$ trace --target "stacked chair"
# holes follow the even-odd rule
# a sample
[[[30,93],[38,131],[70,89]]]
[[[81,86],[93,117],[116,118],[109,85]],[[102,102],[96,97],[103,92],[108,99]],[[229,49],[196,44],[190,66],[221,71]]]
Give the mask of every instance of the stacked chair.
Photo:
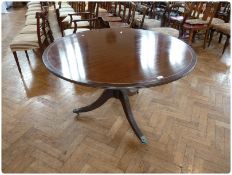
[[[29,59],[28,55],[27,50],[30,50],[39,49],[42,53],[47,46],[51,43],[52,43],[54,39],[50,27],[48,20],[48,8],[45,3],[35,2],[30,2],[27,4],[28,10],[26,14],[26,19],[25,26],[20,32],[13,40],[10,45],[11,51],[12,51],[19,71],[22,76],[22,74],[21,69],[19,64],[18,57],[16,52],[19,51],[25,51],[27,59]]]

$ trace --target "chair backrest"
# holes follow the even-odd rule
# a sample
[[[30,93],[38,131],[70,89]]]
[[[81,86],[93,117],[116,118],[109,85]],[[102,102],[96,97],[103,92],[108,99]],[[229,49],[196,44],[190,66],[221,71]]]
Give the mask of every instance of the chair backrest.
[[[119,11],[118,13],[117,9],[119,9],[119,2],[114,2],[116,1],[112,2],[112,6],[113,6],[111,10],[111,12],[114,16],[118,16]]]
[[[128,19],[125,18],[126,14],[126,8],[127,8],[129,7],[128,2],[114,2],[114,7],[113,14],[116,16],[121,17],[123,23],[124,22]]]
[[[53,42],[54,40],[50,26],[48,19],[48,12],[44,11],[45,12],[38,12],[36,13],[37,25],[37,32],[38,42],[41,49],[44,50],[44,43],[47,43],[48,44]]]
[[[72,1],[74,2],[70,2],[71,6],[74,10],[76,12],[84,12],[85,11],[86,3],[83,1]]]
[[[171,3],[171,4],[169,3],[163,15],[162,21],[161,22],[161,26],[170,26],[171,18],[172,17],[183,16],[186,11],[187,5],[187,3]]]
[[[192,5],[190,11],[189,18],[199,18],[200,16],[200,14],[202,14],[204,10],[206,4],[203,2],[196,2],[192,3]]]
[[[98,2],[100,8],[106,9],[108,12],[111,12],[112,8],[112,2],[108,1],[109,2],[105,1],[104,2],[100,1],[102,2]]]
[[[215,16],[217,18],[219,18],[223,20],[227,23],[230,21],[230,2],[220,2],[216,13]]]
[[[208,2],[204,11],[203,15],[202,20],[206,21],[210,21],[208,23],[209,26],[211,24],[212,20],[215,15],[218,8],[219,3],[217,2]]]
[[[168,2],[153,2],[150,4],[145,5],[148,7],[149,7],[148,14],[149,17],[151,18],[155,18],[159,19],[162,18],[163,15],[167,9],[167,8],[169,4]]]
[[[143,26],[146,15],[148,14],[149,8],[148,6],[143,5],[141,6],[143,10],[142,9],[143,13],[142,11],[143,16],[141,20],[139,28],[142,28]]]
[[[98,19],[95,15],[94,13],[88,12],[79,12],[74,15],[82,16],[81,17],[81,19],[73,20],[72,16],[75,14],[69,14],[70,16],[70,24],[71,26],[74,22],[74,29],[73,33],[76,33],[77,29],[79,28],[78,23],[79,22],[83,22],[85,21],[89,23],[89,25],[84,27],[85,28],[91,29],[89,30],[95,29],[99,27],[98,20]]]
[[[63,4],[69,4],[71,7],[70,3],[71,5],[71,2],[65,2],[59,1],[58,3],[59,9],[61,9]]]
[[[97,2],[90,1],[92,2],[88,2],[88,10],[87,11],[93,14],[97,17],[98,17],[98,15],[99,3]]]
[[[129,23],[130,27],[133,27],[135,16],[136,4],[134,2],[130,2],[129,7],[128,15],[127,19],[127,23]]]
[[[37,26],[37,33],[38,41],[39,45],[43,52],[44,48],[43,42],[44,44],[44,42],[48,42],[47,40],[46,25],[46,21],[45,21],[46,19],[45,18],[47,14],[46,12],[36,12]]]

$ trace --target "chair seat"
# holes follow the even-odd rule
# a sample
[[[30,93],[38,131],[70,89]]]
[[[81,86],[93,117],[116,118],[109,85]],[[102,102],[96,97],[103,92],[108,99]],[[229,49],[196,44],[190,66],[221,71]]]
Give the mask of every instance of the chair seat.
[[[73,11],[62,11],[64,12],[60,12],[59,16],[62,17],[67,17],[69,13],[70,14],[75,14],[77,12]]]
[[[189,24],[185,23],[183,26],[184,28],[189,29],[202,29],[207,28],[207,25],[205,24]]]
[[[144,19],[143,29],[147,29],[159,27],[161,26],[161,21],[154,19]],[[140,24],[137,26],[140,26],[141,22],[140,20]],[[136,21],[135,22],[136,24]]]
[[[37,25],[37,19],[35,18],[26,18],[25,26],[26,24],[26,26],[29,25]],[[42,23],[42,19],[40,19],[40,23]]]
[[[123,20],[119,17],[115,16],[110,16],[109,13],[105,13],[107,14],[101,16],[102,20],[108,22],[118,22]]]
[[[41,11],[41,7],[31,7],[27,9],[27,12],[35,11],[39,11],[37,12]]]
[[[63,8],[59,9],[59,13],[66,12],[74,12],[74,9],[70,7],[68,8]]]
[[[218,24],[214,25],[214,29],[215,29],[227,35],[230,35],[230,23],[226,23],[222,24]]]
[[[70,18],[69,14],[68,16],[64,18],[62,22],[65,22],[70,23],[71,18]],[[77,20],[81,19],[81,16],[73,15],[72,19],[73,17],[73,20]]]
[[[31,8],[40,7],[41,9],[41,4],[32,4],[27,6],[29,10],[30,7]]]
[[[142,14],[138,14],[136,15],[135,13],[135,19],[139,20],[137,21],[142,21],[143,15]],[[149,17],[147,16],[145,16],[145,19],[149,19]]]
[[[156,27],[158,28],[154,28],[148,29],[152,31],[153,31],[167,35],[168,35],[178,38],[179,36],[179,31],[176,29],[168,27]]]
[[[184,22],[191,25],[197,25],[200,24],[198,25],[204,24],[208,24],[208,21],[207,20],[197,19],[189,19]]]
[[[10,45],[10,47],[12,51],[29,50],[36,48],[39,48],[39,46],[37,34],[20,34],[16,36],[13,40]],[[43,42],[45,38],[43,35],[41,39],[42,41]]]
[[[33,34],[37,33],[37,25],[28,25],[24,27],[20,32],[20,34]],[[49,32],[49,27],[48,26],[45,28],[47,34],[48,30]]]
[[[122,22],[109,22],[110,29],[111,28],[128,28],[131,26],[129,24]]]
[[[89,22],[87,21],[79,21],[81,22],[77,22],[77,26],[79,27],[83,27],[81,28],[85,27],[89,27]],[[75,23],[73,22],[71,26],[73,29],[75,27]]]
[[[24,27],[20,32],[22,34],[35,33],[37,32],[37,25],[28,25]]]
[[[26,16],[26,20],[29,19],[36,19],[35,15],[34,14],[32,15],[28,15]]]
[[[212,28],[213,27],[216,25],[220,24],[224,24],[226,22],[224,20],[217,18],[213,18],[211,24]]]
[[[73,34],[74,29],[68,29],[64,30],[64,36],[70,35]],[[85,28],[81,28],[77,29],[76,33],[83,32],[84,31],[88,31],[91,29]]]
[[[107,12],[107,10],[99,7],[98,12]]]
[[[71,8],[71,5],[67,4],[69,3],[63,2],[61,4],[61,8],[67,8],[65,7]],[[56,9],[59,9],[59,5],[57,1],[55,4]]]
[[[26,16],[32,15],[36,16],[36,14],[37,12],[41,12],[41,9],[37,11],[28,11],[25,15]]]
[[[38,1],[30,1],[32,2],[28,2],[27,5],[27,6],[32,5],[38,5],[39,4],[40,6],[40,2]]]
[[[62,4],[60,9],[71,8],[72,8],[71,5],[67,4]],[[56,9],[59,9],[59,6],[57,4]]]

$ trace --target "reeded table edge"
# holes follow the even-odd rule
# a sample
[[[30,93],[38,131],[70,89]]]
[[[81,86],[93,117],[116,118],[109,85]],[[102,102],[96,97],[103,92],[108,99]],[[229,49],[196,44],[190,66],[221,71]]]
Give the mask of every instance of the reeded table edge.
[[[143,81],[136,83],[108,83],[92,81],[84,82],[77,81],[69,79],[65,77],[64,77],[57,72],[52,69],[50,65],[47,64],[47,55],[49,50],[56,42],[65,38],[65,36],[56,40],[46,48],[42,56],[42,59],[45,66],[49,71],[58,77],[65,80],[70,82],[73,83],[85,86],[98,88],[109,89],[118,89],[137,88],[146,88],[154,86],[157,86],[170,83],[179,79],[185,76],[191,72],[195,67],[197,63],[197,60],[195,52],[189,45],[184,42],[180,40],[182,42],[187,46],[191,53],[192,57],[191,63],[183,70],[180,71],[174,74],[167,77],[165,77],[160,80]],[[67,36],[68,37],[75,35],[79,35],[84,32],[92,32],[90,31],[85,31],[74,34]],[[97,29],[100,30],[110,30],[108,29]],[[142,30],[140,29],[135,29],[138,30]]]

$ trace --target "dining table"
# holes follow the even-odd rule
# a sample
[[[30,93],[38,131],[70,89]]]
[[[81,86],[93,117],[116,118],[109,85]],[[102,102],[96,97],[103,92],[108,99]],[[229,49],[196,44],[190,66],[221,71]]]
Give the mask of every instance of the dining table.
[[[132,91],[166,84],[178,80],[191,72],[194,68],[197,62],[197,58],[193,49],[183,41],[174,37],[147,30],[127,28],[108,28],[106,29],[98,29],[81,32],[63,37],[56,40],[46,48],[42,56],[43,62],[48,70],[56,76],[67,81],[80,85],[103,89],[102,95],[92,103],[84,107],[80,107],[73,110],[73,113],[79,114],[85,112],[91,111],[101,106],[110,98],[116,98],[121,102],[126,118],[138,139],[144,144],[148,143],[148,140],[142,132],[134,118],[129,100],[129,96]]]

